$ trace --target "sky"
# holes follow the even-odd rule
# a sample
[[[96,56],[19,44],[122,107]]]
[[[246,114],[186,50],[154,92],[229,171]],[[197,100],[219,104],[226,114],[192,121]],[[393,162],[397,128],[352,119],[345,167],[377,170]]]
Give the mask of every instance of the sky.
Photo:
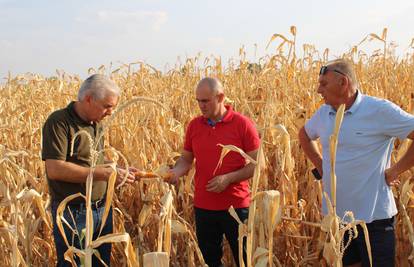
[[[153,66],[162,71],[167,71],[187,58],[197,56],[200,52],[202,57],[211,56],[220,56],[223,62],[239,58],[239,48],[244,47],[248,60],[255,61],[265,55],[273,53],[278,43],[273,43],[266,49],[267,44],[273,34],[278,33],[290,37],[289,29],[292,24],[297,27],[297,49],[301,50],[303,44],[312,44],[320,51],[329,48],[333,57],[349,50],[352,46],[357,44],[369,33],[381,34],[383,28],[388,27],[388,41],[398,44],[397,52],[402,55],[413,50],[409,47],[414,35],[414,0],[361,0],[333,1],[311,0],[304,1],[226,0],[91,0],[52,1],[48,0],[0,0],[0,79],[4,80],[9,72],[14,75],[30,72],[49,76],[56,75],[56,69],[86,77],[90,67],[96,68],[102,65],[109,67],[112,63],[114,69],[121,64],[142,61]],[[382,45],[378,41],[365,44],[362,49],[381,49]]]

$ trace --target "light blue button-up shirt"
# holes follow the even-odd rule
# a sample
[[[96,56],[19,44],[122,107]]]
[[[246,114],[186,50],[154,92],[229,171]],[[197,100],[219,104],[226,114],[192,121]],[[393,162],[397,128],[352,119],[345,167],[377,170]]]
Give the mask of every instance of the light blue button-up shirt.
[[[404,139],[414,130],[414,116],[406,112],[390,101],[365,95],[359,91],[353,106],[345,112],[339,134],[336,159],[337,191],[337,213],[339,217],[343,217],[346,211],[352,211],[357,219],[370,223],[374,220],[390,218],[395,215],[397,211],[391,188],[386,184],[384,172],[390,165],[391,154],[395,138]],[[335,121],[336,111],[329,105],[322,105],[305,125],[306,133],[312,141],[319,138],[322,145],[323,163],[323,188],[331,198],[330,157],[329,138],[333,131]],[[327,214],[326,201],[324,198],[323,205],[323,213]]]

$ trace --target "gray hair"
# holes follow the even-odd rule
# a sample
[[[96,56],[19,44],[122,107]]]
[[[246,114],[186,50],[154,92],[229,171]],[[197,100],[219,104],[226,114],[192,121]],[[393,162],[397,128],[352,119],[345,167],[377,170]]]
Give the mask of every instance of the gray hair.
[[[79,90],[78,95],[78,100],[81,101],[88,95],[92,96],[94,100],[99,100],[103,99],[109,95],[120,96],[120,90],[116,83],[112,80],[106,76],[101,74],[94,74],[87,78],[82,84]]]
[[[334,59],[336,60],[329,61],[327,64],[330,68],[335,69],[341,72],[347,76],[350,80],[352,88],[355,89],[357,88],[358,84],[356,77],[356,76],[353,65],[352,65],[351,61],[350,61],[346,59]]]
[[[221,83],[217,78],[210,77],[206,77],[199,81],[196,88],[197,89],[203,86],[207,85],[207,87],[211,89],[214,93],[222,93],[224,92],[223,87]]]

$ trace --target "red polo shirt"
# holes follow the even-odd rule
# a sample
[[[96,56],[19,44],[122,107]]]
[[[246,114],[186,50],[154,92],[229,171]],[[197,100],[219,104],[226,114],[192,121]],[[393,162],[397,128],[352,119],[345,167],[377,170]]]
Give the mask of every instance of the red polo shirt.
[[[194,205],[199,208],[211,210],[226,210],[232,205],[236,208],[241,208],[248,207],[250,202],[250,194],[249,185],[247,180],[237,183],[230,184],[222,193],[209,192],[205,190],[209,180],[218,175],[225,174],[243,168],[247,163],[240,154],[232,151],[228,153],[224,159],[221,167],[213,174],[219,160],[222,148],[217,144],[230,145],[234,145],[246,152],[250,152],[259,148],[260,140],[256,129],[252,121],[248,118],[232,110],[231,106],[226,106],[227,112],[223,119],[214,126],[209,125],[207,119],[202,116],[194,118],[189,124],[187,128],[184,147],[186,151],[192,152],[195,158],[195,165],[196,169],[195,178],[195,184]]]

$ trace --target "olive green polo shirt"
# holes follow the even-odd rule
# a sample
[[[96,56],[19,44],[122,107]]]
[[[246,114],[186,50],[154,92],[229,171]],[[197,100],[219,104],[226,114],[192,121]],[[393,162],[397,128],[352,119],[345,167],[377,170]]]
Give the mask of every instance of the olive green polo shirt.
[[[103,129],[100,124],[93,123],[93,124],[83,121],[76,113],[74,107],[75,102],[71,102],[67,107],[56,111],[51,114],[46,121],[43,127],[42,150],[42,160],[51,159],[61,160],[74,163],[86,167],[91,167],[90,156],[90,149],[91,145],[88,137],[84,134],[78,135],[74,141],[73,155],[70,157],[71,147],[71,141],[76,132],[83,130],[89,133],[94,141]],[[49,190],[53,201],[61,201],[68,196],[79,192],[85,195],[86,183],[75,183],[53,180],[47,176],[48,180]],[[106,194],[107,185],[107,181],[93,181],[92,200],[97,200],[102,198]],[[104,142],[102,137],[97,150],[102,150]],[[75,203],[84,202],[82,198],[77,198],[70,203]],[[97,164],[104,163],[103,155],[100,155]]]

